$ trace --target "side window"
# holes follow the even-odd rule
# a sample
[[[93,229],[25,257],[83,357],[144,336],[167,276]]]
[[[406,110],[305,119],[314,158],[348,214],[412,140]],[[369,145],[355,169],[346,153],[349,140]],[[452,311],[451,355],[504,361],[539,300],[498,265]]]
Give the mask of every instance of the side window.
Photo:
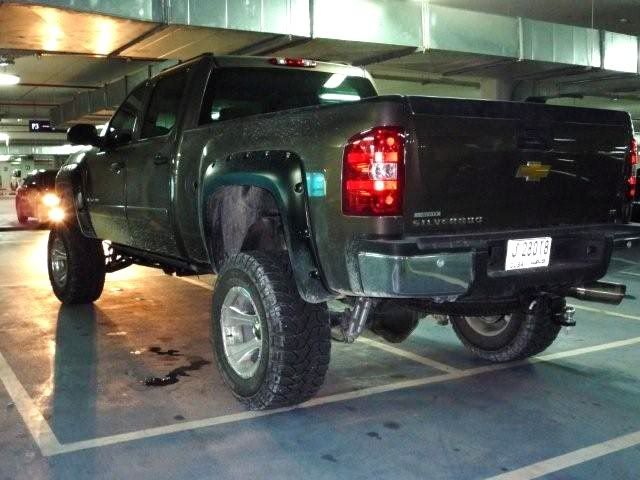
[[[181,103],[186,87],[188,72],[187,68],[161,78],[156,84],[145,116],[141,134],[141,138],[149,138],[166,135],[172,130],[176,123]]]
[[[145,87],[139,87],[131,93],[120,107],[112,119],[110,123],[106,134],[107,142],[114,145],[127,143],[132,140],[137,125],[141,118],[146,89]]]

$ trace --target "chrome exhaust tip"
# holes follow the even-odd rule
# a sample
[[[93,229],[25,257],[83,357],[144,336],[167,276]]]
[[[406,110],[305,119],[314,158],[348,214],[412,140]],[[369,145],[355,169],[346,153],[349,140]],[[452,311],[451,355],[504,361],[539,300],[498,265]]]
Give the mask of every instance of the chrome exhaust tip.
[[[607,282],[596,281],[592,283],[586,284],[582,286],[570,288],[568,296],[582,300],[618,305],[622,302],[626,294],[626,285]]]

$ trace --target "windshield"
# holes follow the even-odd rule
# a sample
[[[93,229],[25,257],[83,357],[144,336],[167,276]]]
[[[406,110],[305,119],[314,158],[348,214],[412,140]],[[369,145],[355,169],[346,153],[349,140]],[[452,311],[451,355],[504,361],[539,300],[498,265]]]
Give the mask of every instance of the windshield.
[[[242,68],[226,68],[214,70],[206,90],[199,124],[203,124],[251,115],[309,106],[350,102],[377,95],[373,86],[367,78],[310,70],[304,70],[240,67]]]

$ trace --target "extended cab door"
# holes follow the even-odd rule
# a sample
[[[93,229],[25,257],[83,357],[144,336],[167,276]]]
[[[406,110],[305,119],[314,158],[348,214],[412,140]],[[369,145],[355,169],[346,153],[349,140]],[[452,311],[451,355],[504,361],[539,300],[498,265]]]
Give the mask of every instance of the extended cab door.
[[[172,204],[173,180],[172,173],[176,160],[175,156],[177,148],[179,117],[186,91],[189,68],[185,67],[177,70],[168,71],[156,80],[140,131],[140,138],[133,153],[127,160],[127,173],[126,206],[128,226],[131,234],[132,246],[145,250],[173,256],[180,256],[172,220]]]
[[[136,134],[140,123],[148,89],[144,85],[135,89],[126,99],[117,111],[109,123],[105,137],[105,147],[99,151],[92,150],[86,154],[85,161],[88,168],[87,187],[85,197],[94,229],[98,238],[112,241],[116,243],[130,244],[130,238],[125,209],[126,162],[134,147]]]

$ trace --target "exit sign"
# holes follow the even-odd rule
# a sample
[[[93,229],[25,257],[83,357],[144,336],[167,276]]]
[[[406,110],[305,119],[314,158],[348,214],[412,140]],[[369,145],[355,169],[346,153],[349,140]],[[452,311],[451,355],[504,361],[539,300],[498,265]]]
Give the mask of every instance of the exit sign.
[[[53,130],[50,120],[29,120],[29,132],[52,132]]]

